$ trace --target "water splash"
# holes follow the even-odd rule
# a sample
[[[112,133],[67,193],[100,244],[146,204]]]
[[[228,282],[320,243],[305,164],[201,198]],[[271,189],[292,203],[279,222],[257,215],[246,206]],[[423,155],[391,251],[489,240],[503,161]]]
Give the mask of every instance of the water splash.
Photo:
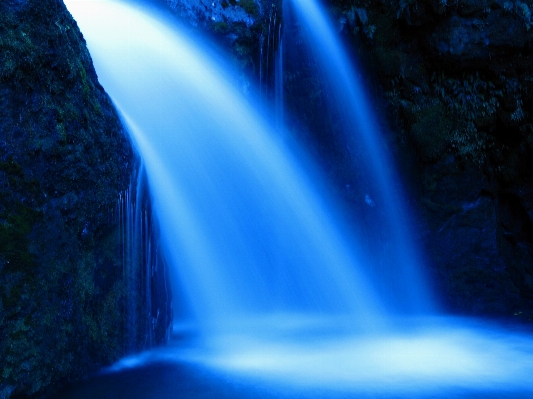
[[[174,398],[177,393],[188,398],[299,398],[343,398],[446,399],[450,398],[475,399],[530,398],[533,393],[531,374],[533,370],[533,341],[530,335],[464,319],[444,318],[431,318],[403,320],[394,331],[356,335],[342,328],[343,321],[339,319],[317,318],[289,319],[282,317],[250,321],[256,331],[268,331],[268,334],[248,334],[220,337],[218,350],[188,343],[159,349],[123,359],[104,372],[106,393],[115,385],[123,389],[124,379],[138,379],[139,370],[144,370],[142,377],[150,381],[149,386],[165,385],[165,391],[156,397],[163,399]],[[134,398],[154,398],[154,387],[142,392],[135,390]],[[82,396],[72,395],[65,398],[72,399]],[[99,382],[92,380],[91,388]],[[104,398],[108,396],[92,395]]]

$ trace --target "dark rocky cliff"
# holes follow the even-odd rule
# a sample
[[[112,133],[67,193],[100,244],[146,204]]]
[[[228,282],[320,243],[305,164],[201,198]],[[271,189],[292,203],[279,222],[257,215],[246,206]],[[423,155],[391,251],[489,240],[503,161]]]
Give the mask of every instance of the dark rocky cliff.
[[[157,251],[135,265],[123,256],[127,243],[124,238],[125,219],[120,217],[120,200],[129,191],[130,181],[139,171],[139,166],[127,136],[108,97],[99,83],[82,35],[61,0],[4,0],[0,5],[0,398],[37,397],[50,393],[58,385],[84,376],[130,351],[146,347],[147,331],[128,331],[128,313],[156,314],[146,306],[164,309],[150,334],[152,343],[163,342],[170,320],[168,282],[161,281],[163,267],[146,286],[154,285],[153,292],[143,293],[133,307],[127,305],[127,290],[135,276],[146,276],[139,268],[153,267],[163,261]],[[151,224],[142,234],[156,244],[156,224]],[[149,203],[144,200],[136,206],[149,210]]]

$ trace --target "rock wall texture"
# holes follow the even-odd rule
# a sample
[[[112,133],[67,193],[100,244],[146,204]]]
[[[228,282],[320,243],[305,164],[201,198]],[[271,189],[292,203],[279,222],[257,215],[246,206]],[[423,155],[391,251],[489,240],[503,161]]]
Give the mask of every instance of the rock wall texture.
[[[137,267],[124,261],[123,223],[118,216],[119,199],[129,190],[131,176],[138,172],[138,165],[127,135],[110,100],[99,83],[82,35],[61,0],[4,0],[0,5],[0,398],[39,397],[49,394],[60,385],[84,376],[113,361],[128,351],[147,346],[140,338],[131,338],[127,326],[127,280],[125,271]],[[158,320],[159,326],[168,327],[170,321],[168,312]],[[155,288],[157,298],[169,287]],[[162,341],[161,333],[154,334],[154,340]],[[154,302],[164,309],[164,301],[160,299]],[[146,315],[144,303],[138,305]]]
[[[280,26],[282,22],[282,0],[155,0],[165,4],[177,18],[196,33],[208,38],[226,51],[230,56],[230,64],[234,67],[237,83],[246,95],[251,87],[258,86],[264,95],[266,101],[272,94],[272,88],[274,84],[274,64],[273,59],[277,51],[282,30]]]

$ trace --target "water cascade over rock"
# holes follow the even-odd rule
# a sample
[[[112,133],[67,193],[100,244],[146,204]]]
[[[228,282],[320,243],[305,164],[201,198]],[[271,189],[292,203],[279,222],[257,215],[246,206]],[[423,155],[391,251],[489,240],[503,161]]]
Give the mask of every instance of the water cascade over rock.
[[[378,282],[375,287],[386,300],[386,306],[390,311],[409,314],[432,311],[434,304],[427,287],[427,281],[421,274],[420,257],[412,239],[411,224],[408,215],[400,178],[397,174],[390,155],[384,143],[384,138],[365,89],[364,78],[352,67],[353,62],[343,48],[332,27],[316,1],[294,0],[286,2],[287,23],[291,23],[291,34],[287,35],[286,41],[292,40],[291,46],[293,63],[298,62],[295,58],[312,58],[323,81],[321,90],[326,91],[322,112],[338,127],[330,133],[340,136],[339,141],[347,148],[355,171],[351,173],[347,186],[355,200],[354,207],[359,208],[359,218],[369,220],[366,224],[360,223],[359,236],[371,253],[372,258],[367,267]]]
[[[433,318],[417,319],[431,308],[431,300],[419,275],[417,256],[408,241],[400,240],[410,233],[400,195],[394,189],[397,179],[380,146],[372,113],[330,28],[313,4],[302,15],[302,21],[311,13],[322,47],[334,50],[326,56],[334,62],[355,113],[354,127],[370,156],[363,183],[370,184],[364,200],[380,210],[379,224],[388,234],[396,260],[374,270],[374,258],[361,243],[362,231],[352,236],[339,220],[335,202],[312,165],[295,145],[284,144],[258,111],[260,104],[250,104],[229,84],[228,71],[203,47],[152,11],[116,1],[67,1],[68,6],[83,30],[102,84],[107,88],[142,156],[153,197],[153,208],[159,220],[163,245],[174,276],[174,291],[181,291],[181,312],[175,325],[178,330],[187,320],[189,328],[179,331],[193,336],[193,340],[123,360],[110,370],[139,384],[146,379],[148,392],[135,391],[136,397],[196,397],[209,385],[213,397],[350,397],[356,393],[373,397],[457,396],[478,393],[525,395],[533,391],[530,380],[533,364],[530,338],[463,321]],[[200,370],[202,378],[189,381],[178,366],[185,364]],[[244,382],[245,390],[233,395],[235,381]],[[142,372],[158,363],[157,373]],[[412,315],[397,321],[393,315]],[[310,2],[294,2],[299,7]]]
[[[129,188],[120,193],[115,211],[112,216],[113,222],[119,226],[120,232],[120,246],[122,262],[122,271],[126,294],[125,302],[126,306],[124,314],[126,320],[124,324],[125,352],[132,353],[144,349],[148,349],[168,341],[172,324],[172,296],[168,269],[159,244],[159,230],[158,225],[153,216],[148,185],[144,168],[140,164],[133,173]]]
[[[102,82],[121,111],[146,165],[146,171],[154,196],[154,207],[161,223],[162,235],[195,318],[202,323],[230,326],[232,321],[271,312],[350,313],[360,328],[371,325],[379,303],[370,292],[356,252],[347,246],[327,207],[294,155],[271,134],[268,126],[210,64],[209,60],[184,37],[177,36],[172,30],[151,18],[146,19],[140,11],[114,2],[97,3],[72,2],[70,8],[80,7],[83,13],[78,19],[81,24],[93,14],[103,22],[85,31]],[[114,18],[113,12],[129,19],[125,27],[114,22],[107,24],[104,18]],[[136,26],[141,33],[127,46],[123,45],[132,32],[127,26]],[[138,98],[151,99],[140,103]]]
[[[135,155],[129,138],[110,99],[100,84],[82,35],[62,0],[0,1],[0,315],[0,399],[20,397],[51,397],[61,385],[88,375],[132,352],[147,348],[150,343],[143,336],[146,330],[139,324],[134,325],[140,336],[132,342],[128,337],[130,331],[125,324],[126,297],[136,291],[126,288],[123,269],[141,270],[143,263],[124,264],[117,208],[117,201],[135,173]],[[137,312],[149,319],[152,310],[159,313],[154,331],[160,328],[164,331],[171,323],[156,293],[170,288],[153,286],[151,291],[155,299],[144,296],[136,303]],[[146,242],[157,243],[157,237],[153,236]],[[152,335],[152,344],[158,340]]]

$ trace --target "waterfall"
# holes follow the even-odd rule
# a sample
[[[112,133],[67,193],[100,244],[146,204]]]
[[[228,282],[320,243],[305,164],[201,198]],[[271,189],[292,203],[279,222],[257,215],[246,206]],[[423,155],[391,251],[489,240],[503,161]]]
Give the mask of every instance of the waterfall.
[[[265,387],[261,392],[240,393],[237,397],[376,397],[456,397],[469,392],[497,395],[510,391],[512,395],[533,393],[532,380],[532,338],[471,321],[423,316],[432,302],[422,279],[412,245],[401,236],[409,236],[409,227],[401,191],[397,189],[397,177],[376,134],[379,130],[363,91],[319,9],[310,0],[294,1],[294,6],[310,6],[298,17],[307,21],[309,11],[320,41],[325,37],[334,50],[330,58],[348,91],[346,103],[356,115],[349,123],[361,144],[357,151],[369,151],[362,181],[363,204],[375,210],[376,220],[398,259],[379,266],[380,271],[375,273],[374,257],[365,247],[361,232],[353,235],[343,223],[335,198],[304,150],[287,140],[280,140],[261,113],[261,99],[251,104],[230,83],[231,70],[215,61],[208,50],[154,10],[111,0],[67,0],[67,5],[83,31],[100,80],[115,103],[142,158],[152,197],[151,206],[160,223],[160,241],[172,270],[174,292],[180,292],[181,321],[194,326],[186,332],[196,339],[121,360],[112,370],[121,372],[139,366],[131,383],[158,378],[159,373],[145,371],[152,363],[191,364],[200,369],[201,380],[190,385],[181,371],[144,386],[155,391],[165,384],[165,397],[195,397],[210,378],[217,384],[217,395],[236,381],[252,381],[246,386]],[[136,226],[145,218],[136,216],[127,226]],[[126,220],[133,211],[126,207],[120,212]],[[383,284],[390,288],[392,295],[384,295]],[[137,194],[128,193],[125,203]]]
[[[287,23],[291,23],[291,34],[287,36],[285,45],[290,40],[299,42],[290,46],[294,52],[299,45],[298,60],[291,60],[300,66],[304,57],[311,58],[317,65],[316,72],[322,79],[321,84],[325,93],[323,114],[329,114],[330,125],[336,125],[335,135],[341,136],[341,142],[347,147],[353,166],[352,180],[346,182],[360,210],[358,215],[360,219],[370,218],[370,222],[363,226],[360,235],[365,237],[365,244],[374,254],[371,268],[378,283],[376,289],[383,288],[382,297],[386,297],[386,305],[393,314],[402,313],[410,314],[430,312],[435,308],[434,300],[428,289],[427,278],[423,276],[419,252],[412,238],[411,224],[401,183],[388,150],[384,142],[383,125],[378,122],[365,89],[364,79],[344,49],[325,13],[319,6],[319,2],[306,0],[290,0],[285,2]]]
[[[267,12],[268,16],[266,24],[259,38],[259,100],[261,109],[265,114],[268,107],[269,103],[274,103],[275,113],[275,126],[277,130],[281,130],[282,126],[280,123],[283,111],[282,105],[283,79],[281,71],[282,65],[282,12],[272,3]]]
[[[366,329],[378,323],[380,302],[371,291],[358,249],[347,242],[330,209],[327,198],[312,185],[319,175],[310,175],[292,149],[280,142],[260,116],[227,81],[223,74],[191,42],[154,18],[145,16],[137,9],[119,2],[73,2],[79,9],[78,23],[96,17],[101,21],[84,29],[99,77],[121,112],[143,160],[154,198],[153,205],[161,225],[162,239],[177,276],[176,286],[185,293],[192,316],[201,324],[201,332],[211,328],[231,329],[242,320],[280,313],[351,315],[355,329]],[[129,21],[123,27],[120,20]]]

